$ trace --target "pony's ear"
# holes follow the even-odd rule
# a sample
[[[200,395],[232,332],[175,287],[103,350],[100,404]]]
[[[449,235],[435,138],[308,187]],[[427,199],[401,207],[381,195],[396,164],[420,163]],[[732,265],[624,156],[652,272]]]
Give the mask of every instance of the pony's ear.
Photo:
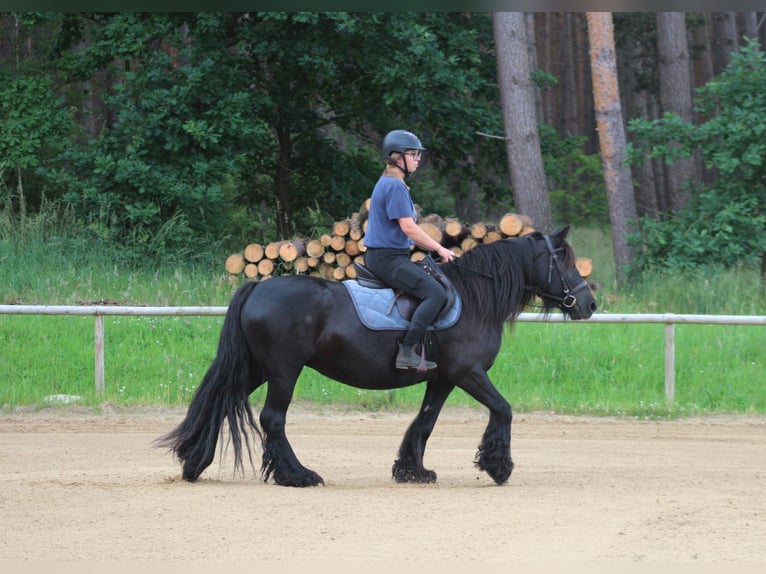
[[[565,227],[555,230],[552,235],[558,239],[558,240],[563,241],[565,240],[570,229],[571,225],[567,224]]]

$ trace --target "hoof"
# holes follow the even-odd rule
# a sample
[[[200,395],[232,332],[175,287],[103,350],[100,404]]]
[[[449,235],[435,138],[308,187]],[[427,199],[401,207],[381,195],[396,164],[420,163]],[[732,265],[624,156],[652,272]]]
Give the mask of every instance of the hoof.
[[[419,483],[423,484],[434,483],[437,481],[437,474],[433,471],[425,469],[418,470],[411,467],[405,467],[394,463],[392,470],[393,479],[398,483]]]
[[[294,477],[274,477],[274,482],[278,485],[292,487],[312,487],[321,485],[324,486],[324,479],[316,473],[312,471],[308,471],[305,475]]]

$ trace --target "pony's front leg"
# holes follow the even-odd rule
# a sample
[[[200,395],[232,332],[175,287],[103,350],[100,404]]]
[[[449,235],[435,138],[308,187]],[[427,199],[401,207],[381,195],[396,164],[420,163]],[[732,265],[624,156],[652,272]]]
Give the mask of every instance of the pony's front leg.
[[[401,483],[407,482],[426,483],[436,482],[437,476],[435,472],[424,467],[423,460],[426,443],[430,436],[443,405],[454,386],[436,381],[428,381],[426,391],[419,413],[406,431],[397,456],[392,468],[392,474],[395,481]]]
[[[322,477],[315,472],[305,467],[300,463],[287,438],[285,432],[286,413],[292,393],[291,389],[287,400],[279,400],[275,398],[270,386],[260,417],[263,435],[262,475],[266,482],[271,476],[277,485],[302,487],[324,484]]]
[[[497,390],[491,382],[485,371],[477,368],[465,384],[460,385],[466,392],[489,409],[490,413],[489,421],[478,448],[474,462],[477,468],[488,473],[497,484],[504,484],[509,479],[514,467],[512,460],[510,447],[511,439],[512,408],[508,402]]]

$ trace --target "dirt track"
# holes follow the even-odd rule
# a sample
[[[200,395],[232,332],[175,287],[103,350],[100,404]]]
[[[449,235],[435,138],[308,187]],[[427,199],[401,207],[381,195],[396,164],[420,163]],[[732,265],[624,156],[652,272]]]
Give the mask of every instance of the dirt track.
[[[665,422],[566,417],[537,413],[516,415],[512,453],[517,466],[509,484],[500,488],[471,465],[487,417],[482,410],[447,408],[438,422],[425,461],[440,476],[437,485],[400,485],[391,482],[390,468],[411,413],[343,413],[297,405],[288,415],[288,434],[301,461],[324,477],[326,487],[291,489],[263,483],[254,473],[233,477],[231,458],[214,462],[195,485],[180,481],[180,468],[167,452],[153,449],[150,442],[179,423],[184,410],[87,413],[73,409],[0,414],[0,560],[107,561],[274,561],[282,564],[316,562],[387,564],[391,563],[492,562],[766,562],[766,417],[717,417]]]

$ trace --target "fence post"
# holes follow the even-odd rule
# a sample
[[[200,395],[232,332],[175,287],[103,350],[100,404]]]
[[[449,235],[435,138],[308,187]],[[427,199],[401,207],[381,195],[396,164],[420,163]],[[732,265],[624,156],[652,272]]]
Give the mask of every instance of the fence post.
[[[94,336],[95,342],[95,389],[97,395],[103,393],[105,387],[104,360],[104,315],[97,312],[94,316],[95,320]]]
[[[668,405],[672,405],[674,400],[675,380],[675,323],[665,323],[665,391],[666,401]]]

